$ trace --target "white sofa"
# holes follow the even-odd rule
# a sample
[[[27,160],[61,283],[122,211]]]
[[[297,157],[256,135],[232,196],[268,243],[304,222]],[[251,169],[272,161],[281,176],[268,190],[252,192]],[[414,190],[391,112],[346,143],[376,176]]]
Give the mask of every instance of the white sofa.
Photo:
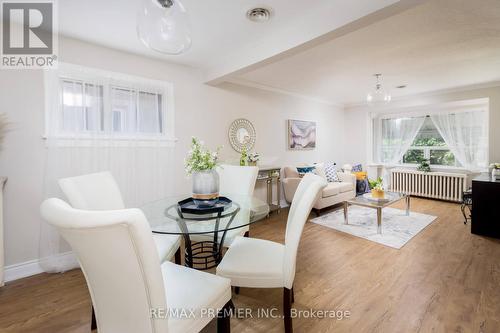
[[[341,182],[329,182],[327,186],[321,192],[313,207],[317,215],[319,215],[322,209],[338,204],[355,197],[356,195],[356,178],[354,174],[342,172],[337,172],[338,175]],[[282,181],[284,190],[285,198],[288,203],[291,203],[298,186],[302,179],[299,174],[296,167],[288,166],[283,169],[283,177]],[[320,170],[319,175],[322,175]]]

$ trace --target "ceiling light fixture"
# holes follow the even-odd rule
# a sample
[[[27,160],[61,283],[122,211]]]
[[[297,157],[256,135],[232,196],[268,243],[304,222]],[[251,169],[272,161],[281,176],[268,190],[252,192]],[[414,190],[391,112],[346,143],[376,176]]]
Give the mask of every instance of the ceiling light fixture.
[[[367,102],[369,105],[384,104],[389,103],[391,100],[391,95],[385,91],[382,87],[382,85],[380,82],[380,78],[383,74],[374,74],[376,81],[375,89],[369,93],[367,95]]]
[[[247,11],[246,15],[248,19],[254,22],[264,22],[270,20],[270,19],[272,15],[272,10],[267,8],[259,7],[255,8],[253,8]]]
[[[182,3],[178,0],[143,0],[137,16],[137,33],[139,38],[148,48],[165,54],[176,55],[186,52],[191,47],[191,32],[188,15]]]

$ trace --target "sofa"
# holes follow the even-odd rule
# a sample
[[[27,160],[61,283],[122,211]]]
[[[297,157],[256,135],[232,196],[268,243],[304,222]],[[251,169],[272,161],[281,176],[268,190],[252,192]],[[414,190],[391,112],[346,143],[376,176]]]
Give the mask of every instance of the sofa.
[[[355,197],[356,195],[356,176],[353,174],[345,172],[337,172],[340,182],[329,182],[327,186],[320,193],[313,207],[315,212],[319,216],[322,209],[338,204]],[[288,203],[291,203],[298,186],[302,178],[296,167],[288,166],[283,169],[282,183],[284,190],[285,198]],[[318,175],[326,177],[323,171],[322,173],[318,167]]]

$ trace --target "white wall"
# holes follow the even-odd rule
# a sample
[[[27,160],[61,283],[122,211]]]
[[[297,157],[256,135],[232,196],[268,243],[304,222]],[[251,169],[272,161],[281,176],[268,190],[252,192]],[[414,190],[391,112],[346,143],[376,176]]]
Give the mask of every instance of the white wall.
[[[236,154],[230,147],[227,137],[228,126],[235,118],[244,117],[253,122],[257,133],[256,151],[260,152],[264,162],[280,166],[288,164],[310,163],[315,161],[332,160],[340,163],[343,159],[343,110],[331,106],[293,97],[230,84],[219,87],[213,87],[203,84],[202,73],[196,69],[170,64],[85,43],[71,39],[60,38],[60,61],[167,81],[174,83],[176,115],[175,128],[178,139],[175,154],[176,165],[172,167],[177,182],[173,185],[178,193],[189,193],[189,182],[184,174],[183,161],[191,136],[199,136],[212,148],[223,144],[222,159],[238,158]],[[0,112],[6,112],[12,124],[0,156],[0,174],[9,177],[5,192],[5,244],[6,266],[29,261],[38,257],[40,216],[38,207],[43,199],[43,189],[45,150],[42,138],[44,118],[43,72],[31,70],[1,70],[0,75]],[[313,120],[318,122],[318,145],[315,150],[300,152],[286,150],[286,122],[289,118]]]
[[[500,161],[500,120],[500,87],[485,88],[464,90],[453,92],[439,92],[406,98],[395,101],[390,104],[390,110],[408,107],[430,105],[465,100],[483,98],[489,98],[490,107],[489,136],[489,158],[491,162]],[[365,105],[348,107],[345,110],[345,140],[346,144],[349,148],[344,152],[344,159],[350,163],[355,163],[357,162],[365,164],[370,163],[369,158],[369,136],[370,130],[369,113],[373,110]]]

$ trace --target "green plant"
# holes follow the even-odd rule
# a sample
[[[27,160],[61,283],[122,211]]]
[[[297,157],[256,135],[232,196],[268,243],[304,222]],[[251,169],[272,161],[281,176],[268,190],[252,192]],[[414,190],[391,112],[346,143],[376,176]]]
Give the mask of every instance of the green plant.
[[[431,172],[430,163],[431,162],[427,159],[421,159],[419,162],[419,166],[418,164],[417,169],[418,171],[427,172]]]
[[[255,152],[253,153],[249,153],[247,157],[247,161],[250,162],[258,162],[260,158],[260,157],[259,153]]]
[[[185,160],[185,168],[187,173],[191,174],[195,172],[205,171],[214,169],[217,165],[218,157],[219,152],[222,147],[218,147],[215,152],[211,152],[210,150],[205,147],[203,142],[198,140],[196,137],[192,137],[191,144],[191,149],[189,150],[187,158]]]
[[[379,190],[383,190],[383,179],[380,177],[378,177],[378,178],[374,180],[372,178],[371,180],[369,179],[368,181],[371,189]]]
[[[490,168],[493,169],[500,169],[500,163],[492,163],[491,165],[490,163]]]

